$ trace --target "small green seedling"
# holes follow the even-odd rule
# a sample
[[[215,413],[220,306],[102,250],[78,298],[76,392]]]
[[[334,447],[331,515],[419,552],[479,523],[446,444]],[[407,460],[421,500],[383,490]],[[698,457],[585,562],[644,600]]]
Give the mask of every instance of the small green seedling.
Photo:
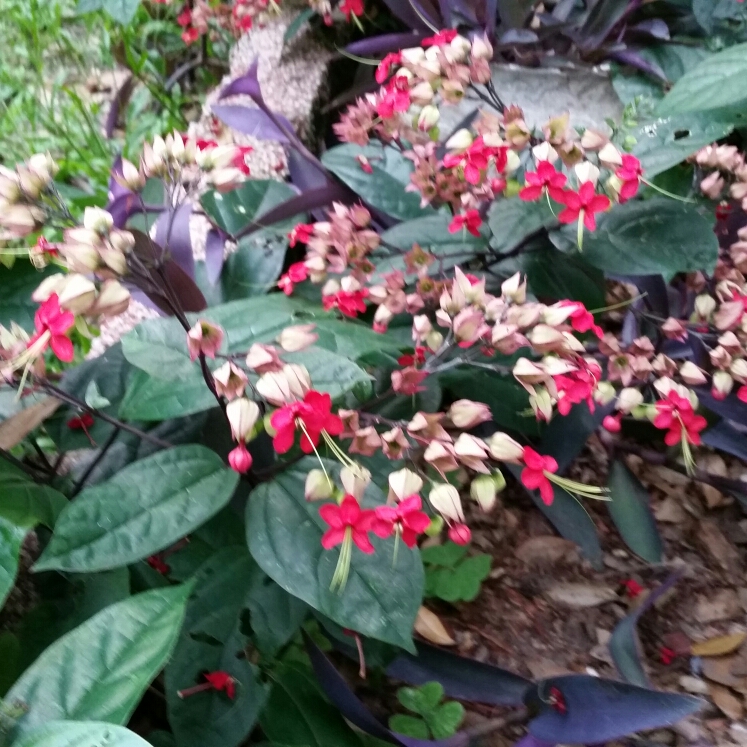
[[[397,698],[404,708],[417,715],[397,714],[390,717],[389,728],[396,732],[416,739],[445,739],[455,734],[464,718],[464,707],[456,701],[442,702],[444,694],[443,687],[437,682],[429,682],[419,687],[404,687],[397,690]]]
[[[425,596],[436,597],[448,602],[473,601],[479,593],[481,585],[490,572],[491,556],[486,554],[475,555],[467,557],[467,548],[448,541],[443,545],[423,549],[421,554],[426,570]]]

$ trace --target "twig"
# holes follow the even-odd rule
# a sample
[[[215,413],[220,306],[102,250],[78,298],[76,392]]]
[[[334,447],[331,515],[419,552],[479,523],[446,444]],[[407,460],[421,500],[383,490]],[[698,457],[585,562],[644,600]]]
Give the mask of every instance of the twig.
[[[72,488],[69,497],[74,498],[80,491],[87,480],[95,469],[100,463],[110,448],[114,443],[119,434],[120,430],[117,426],[112,432],[98,452],[98,453],[88,466],[82,475]]]
[[[37,481],[40,476],[31,466],[26,464],[5,450],[0,448],[0,458],[1,458],[12,464]]]

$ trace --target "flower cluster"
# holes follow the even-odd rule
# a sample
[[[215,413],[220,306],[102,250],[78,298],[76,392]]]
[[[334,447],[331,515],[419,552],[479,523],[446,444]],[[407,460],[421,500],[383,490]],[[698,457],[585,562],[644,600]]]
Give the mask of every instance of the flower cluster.
[[[698,151],[692,158],[696,165],[704,171],[710,172],[701,179],[700,186],[701,192],[710,199],[717,200],[728,194],[731,199],[741,202],[742,210],[747,210],[747,164],[744,153],[739,152],[736,146],[728,145],[709,145]]]

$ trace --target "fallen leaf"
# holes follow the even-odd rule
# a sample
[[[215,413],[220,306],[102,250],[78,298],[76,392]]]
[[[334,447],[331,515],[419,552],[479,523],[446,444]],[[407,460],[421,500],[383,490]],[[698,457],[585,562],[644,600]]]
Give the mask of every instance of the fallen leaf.
[[[529,538],[517,548],[515,554],[520,561],[529,565],[550,565],[565,561],[579,560],[577,546],[574,542],[558,537],[549,535]]]
[[[726,655],[738,649],[747,637],[747,633],[743,632],[716,637],[703,642],[693,644],[691,648],[691,654],[695,656],[700,656],[709,657]]]
[[[48,397],[17,413],[0,424],[0,449],[9,450],[18,444],[47,418],[53,414],[63,402],[54,398]]]
[[[731,656],[732,657],[704,658],[702,662],[702,672],[704,677],[713,682],[730,687],[742,687],[745,679],[732,675],[731,668],[737,657]]]
[[[687,521],[688,516],[678,500],[671,496],[666,498],[655,508],[654,513],[656,519],[660,522],[678,524]]]
[[[730,589],[722,589],[712,596],[706,597],[699,597],[695,606],[694,615],[696,620],[701,623],[708,623],[735,618],[741,616],[741,609],[736,592]]]
[[[728,470],[725,462],[721,456],[717,454],[704,454],[701,458],[701,467],[710,474],[714,474],[721,477],[728,477]],[[708,508],[715,508],[725,503],[725,495],[712,486],[704,484],[700,484],[700,489],[705,499]]]
[[[433,644],[447,646],[451,646],[455,645],[455,641],[449,634],[438,616],[434,613],[422,605],[418,611],[414,624],[414,630],[422,637]]]
[[[725,570],[732,572],[736,572],[741,566],[739,554],[714,521],[706,519],[701,521],[698,536],[699,540],[714,560]]]
[[[710,695],[714,703],[725,715],[734,720],[740,720],[743,714],[743,709],[742,704],[738,698],[725,687],[718,685],[710,685]]]
[[[545,594],[553,601],[574,608],[591,608],[618,599],[616,591],[610,587],[598,585],[579,583],[558,583],[549,588]]]

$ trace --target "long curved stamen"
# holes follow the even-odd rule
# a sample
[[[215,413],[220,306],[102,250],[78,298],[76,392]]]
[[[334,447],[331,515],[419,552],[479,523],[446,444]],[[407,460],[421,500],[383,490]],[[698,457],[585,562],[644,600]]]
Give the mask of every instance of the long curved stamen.
[[[352,554],[352,529],[347,526],[345,533],[337,563],[330,587],[330,591],[341,593],[345,586],[349,575],[349,571]]]
[[[320,466],[326,477],[330,486],[333,487],[334,485],[326,469],[322,459],[317,450],[302,420],[299,417],[295,422],[302,431],[311,445],[312,448],[319,462]]]
[[[608,497],[609,489],[595,486],[591,486],[575,481],[564,478],[544,470],[543,474],[548,480],[567,492],[571,494],[599,500],[612,500]]]

